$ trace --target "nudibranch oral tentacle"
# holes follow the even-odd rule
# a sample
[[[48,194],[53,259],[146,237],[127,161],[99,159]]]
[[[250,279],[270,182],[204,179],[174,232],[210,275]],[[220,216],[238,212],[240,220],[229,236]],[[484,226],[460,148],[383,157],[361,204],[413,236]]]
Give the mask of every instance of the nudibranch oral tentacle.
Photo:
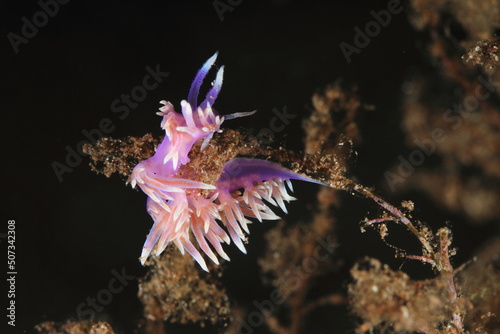
[[[326,185],[323,183],[296,173],[269,161],[245,158],[235,158],[225,163],[215,185],[208,184],[178,175],[179,167],[190,164],[189,152],[198,141],[203,139],[201,150],[205,149],[215,132],[223,132],[220,128],[224,120],[253,115],[256,111],[235,113],[222,116],[218,115],[213,106],[220,92],[223,82],[224,66],[220,67],[211,88],[202,102],[198,106],[198,98],[200,87],[217,58],[217,53],[208,59],[197,73],[190,88],[187,101],[181,101],[181,113],[177,113],[170,102],[161,101],[162,106],[157,114],[162,117],[161,127],[165,132],[165,137],[152,157],[138,164],[134,169],[131,176],[131,187],[139,186],[148,197],[147,210],[154,222],[145,242],[140,258],[143,265],[152,252],[158,257],[170,243],[174,243],[182,253],[187,252],[196,260],[203,270],[208,271],[202,252],[216,264],[220,264],[218,257],[230,261],[221,244],[233,242],[242,252],[247,253],[244,244],[249,231],[250,217],[259,221],[280,219],[268,205],[278,207],[286,213],[285,203],[296,199],[289,194],[292,190],[291,179]],[[191,240],[196,241],[197,248]]]

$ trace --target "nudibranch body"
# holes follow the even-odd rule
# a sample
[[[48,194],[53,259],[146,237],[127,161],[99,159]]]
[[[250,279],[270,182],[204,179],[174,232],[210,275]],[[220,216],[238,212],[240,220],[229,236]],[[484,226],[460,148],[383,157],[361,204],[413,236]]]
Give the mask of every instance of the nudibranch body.
[[[145,242],[140,259],[143,265],[155,247],[155,255],[160,255],[171,241],[178,247],[182,254],[186,251],[195,259],[204,270],[208,271],[204,258],[191,240],[193,235],[200,248],[214,263],[219,264],[218,258],[214,251],[222,258],[230,260],[220,244],[233,241],[242,252],[247,253],[243,244],[248,233],[249,218],[255,218],[259,220],[275,220],[280,218],[269,208],[268,203],[279,207],[286,213],[285,203],[295,199],[286,190],[293,191],[290,179],[294,179],[322,184],[318,181],[291,171],[277,164],[259,159],[237,158],[228,161],[224,166],[221,174],[214,185],[188,179],[177,175],[180,167],[190,163],[188,155],[194,144],[203,139],[201,150],[206,147],[215,132],[221,132],[220,127],[224,120],[251,115],[255,112],[238,113],[222,116],[218,115],[212,107],[221,89],[224,67],[220,67],[212,86],[202,103],[198,105],[198,94],[204,79],[217,58],[217,52],[199,70],[191,86],[187,101],[181,101],[181,113],[177,113],[170,102],[161,101],[162,106],[157,114],[163,117],[161,126],[166,135],[153,156],[137,165],[132,172],[131,181],[132,187],[138,185],[148,197],[147,211],[155,221]]]

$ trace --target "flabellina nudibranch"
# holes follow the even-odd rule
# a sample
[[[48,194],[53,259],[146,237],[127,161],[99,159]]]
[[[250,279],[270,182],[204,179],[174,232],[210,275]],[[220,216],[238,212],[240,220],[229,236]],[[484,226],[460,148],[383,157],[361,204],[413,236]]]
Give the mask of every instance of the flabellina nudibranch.
[[[220,116],[212,107],[221,89],[224,67],[220,67],[212,86],[202,103],[198,104],[199,91],[204,79],[217,58],[218,52],[207,60],[198,72],[190,88],[187,101],[181,101],[181,113],[177,113],[170,102],[161,101],[162,106],[157,114],[163,117],[161,128],[165,130],[165,137],[152,157],[139,163],[133,170],[131,177],[131,184],[133,188],[138,185],[148,197],[147,202],[147,211],[153,219],[154,223],[144,244],[140,260],[143,266],[155,246],[155,255],[160,255],[170,242],[174,243],[183,255],[186,250],[204,270],[208,271],[204,258],[193,244],[191,233],[201,249],[214,263],[219,264],[217,256],[213,250],[223,259],[230,261],[221,244],[233,241],[242,252],[246,253],[243,242],[249,232],[248,225],[251,221],[247,218],[255,218],[260,221],[281,219],[269,208],[268,203],[279,207],[287,214],[285,203],[295,199],[286,190],[293,191],[291,179],[324,184],[311,178],[298,174],[279,165],[265,160],[244,158],[235,158],[227,162],[222,168],[222,172],[214,185],[188,179],[178,175],[180,166],[190,163],[188,155],[192,147],[202,138],[201,151],[207,146],[215,132],[222,132],[220,126],[225,120],[252,115],[255,112],[237,113]]]

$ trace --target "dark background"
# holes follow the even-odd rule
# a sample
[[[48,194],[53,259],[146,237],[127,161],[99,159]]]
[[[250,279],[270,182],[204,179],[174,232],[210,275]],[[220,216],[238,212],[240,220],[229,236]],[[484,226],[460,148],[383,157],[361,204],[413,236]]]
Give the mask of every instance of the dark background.
[[[298,115],[275,140],[298,151],[302,144],[301,120],[309,114],[312,94],[339,78],[359,86],[362,100],[377,107],[359,116],[363,142],[357,149],[359,155],[352,163],[352,176],[365,185],[377,187],[391,201],[394,195],[384,189],[382,174],[397,161],[397,156],[406,152],[400,127],[401,86],[410,71],[427,71],[406,11],[392,17],[391,23],[348,63],[339,48],[341,42],[353,43],[355,25],[361,27],[371,20],[370,11],[385,9],[388,1],[243,1],[220,18],[211,1],[117,1],[95,2],[73,0],[59,7],[59,12],[15,53],[7,37],[9,32],[21,35],[24,16],[30,21],[41,8],[36,1],[5,1],[1,3],[2,65],[1,73],[2,133],[2,232],[6,231],[8,219],[16,219],[17,280],[16,284],[17,332],[31,332],[35,324],[48,320],[61,321],[77,316],[77,306],[106,287],[115,269],[140,278],[146,271],[137,260],[152,222],[145,209],[146,196],[128,187],[117,177],[107,179],[90,171],[87,157],[59,182],[52,165],[55,161],[64,164],[68,145],[74,149],[84,137],[82,131],[96,129],[103,118],[110,118],[115,128],[111,137],[140,136],[148,132],[161,136],[160,119],[155,113],[162,99],[170,100],[177,109],[181,100],[186,98],[191,81],[201,64],[218,50],[217,66],[226,65],[223,88],[216,105],[221,114],[258,109],[253,117],[224,123],[225,128],[244,126],[257,130],[268,125],[274,107]],[[345,197],[339,230],[341,250],[348,264],[365,255],[384,257],[398,266],[391,249],[382,244],[374,233],[360,234],[357,223],[375,206],[356,197]],[[264,231],[276,223],[253,226],[248,255],[243,257],[233,246],[227,248],[233,260],[227,270],[228,290],[236,300],[250,300],[262,293],[256,259],[262,255]],[[133,280],[98,316],[110,321],[118,331],[130,332],[138,323],[142,307],[136,297],[137,283]],[[154,67],[171,74],[122,120],[111,109],[111,102],[141,83],[147,66]],[[488,230],[468,227],[457,231],[456,238],[464,251],[456,261],[464,261]],[[314,199],[315,185],[297,185],[296,194],[299,200],[290,206],[292,213],[299,216]],[[448,219],[460,219],[445,215],[422,197],[422,219],[431,218],[438,227]],[[339,286],[346,285],[347,271],[339,277]],[[327,321],[349,322],[334,315]]]

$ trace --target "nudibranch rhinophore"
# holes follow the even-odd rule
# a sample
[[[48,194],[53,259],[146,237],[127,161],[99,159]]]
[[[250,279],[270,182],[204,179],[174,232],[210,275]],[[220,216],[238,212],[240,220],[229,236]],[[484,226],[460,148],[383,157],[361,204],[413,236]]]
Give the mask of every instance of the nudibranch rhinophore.
[[[183,254],[186,250],[199,264],[204,270],[208,271],[204,258],[192,241],[192,234],[201,249],[214,263],[219,264],[218,258],[214,251],[223,259],[230,261],[221,244],[233,241],[242,252],[246,253],[243,242],[249,232],[248,225],[251,221],[247,218],[255,218],[260,221],[281,219],[270,208],[268,204],[278,206],[286,213],[285,203],[295,199],[287,191],[293,191],[291,179],[324,184],[311,178],[298,174],[279,165],[265,160],[244,158],[235,158],[227,162],[223,167],[222,172],[215,184],[208,184],[194,180],[187,179],[177,175],[180,167],[189,164],[190,160],[188,154],[195,143],[202,139],[201,150],[205,148],[215,132],[222,132],[221,125],[225,120],[252,115],[255,112],[237,113],[222,116],[217,114],[212,107],[222,87],[224,66],[220,67],[212,86],[202,103],[198,105],[198,94],[204,79],[217,58],[217,53],[207,60],[198,72],[190,88],[187,101],[180,101],[182,113],[177,113],[170,102],[161,101],[162,106],[157,114],[163,117],[161,125],[166,135],[153,156],[135,166],[131,176],[131,187],[139,186],[147,196],[147,211],[155,221],[144,244],[140,260],[143,265],[154,248],[157,256],[161,254],[169,243],[173,242]],[[200,196],[201,192],[209,195]]]

